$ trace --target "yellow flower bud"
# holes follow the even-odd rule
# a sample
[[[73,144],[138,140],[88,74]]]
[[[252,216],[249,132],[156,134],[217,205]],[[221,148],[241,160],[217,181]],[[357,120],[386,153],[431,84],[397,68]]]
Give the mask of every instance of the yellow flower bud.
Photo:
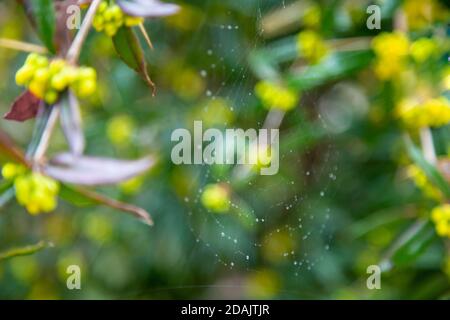
[[[35,53],[30,53],[32,54],[29,54],[25,62],[25,65],[32,66],[36,66],[38,62],[40,56],[39,55]]]
[[[2,175],[4,179],[11,180],[15,178],[19,175],[24,173],[25,171],[25,167],[21,165],[13,163],[7,163],[3,166],[2,171]]]
[[[66,65],[66,63],[64,60],[60,59],[54,59],[50,64],[49,70],[52,75],[59,73]]]
[[[113,19],[114,15],[114,10],[112,10],[112,7],[110,7],[106,9],[103,14],[103,17],[106,22],[110,22]]]
[[[112,37],[115,35],[118,29],[116,25],[112,24],[107,24],[105,27],[105,34],[106,32],[107,36]]]
[[[445,204],[434,208],[431,213],[431,218],[432,220],[435,224],[436,231],[438,235],[444,237],[449,237],[450,239],[450,204]]]
[[[108,3],[105,1],[104,1],[100,3],[97,13],[103,13],[108,7]]]
[[[95,69],[87,67],[83,67],[78,70],[78,78],[82,80],[96,80],[96,76],[97,77]]]
[[[38,81],[33,80],[30,84],[29,88],[30,92],[38,98],[41,99],[43,99],[45,92],[45,83],[42,83]]]
[[[37,81],[44,84],[48,81],[50,74],[48,68],[40,68],[36,70],[33,79],[33,81]]]
[[[67,77],[61,72],[52,77],[51,83],[51,87],[56,90],[58,91],[62,91],[63,90],[67,87],[68,84]]]
[[[22,86],[26,85],[33,77],[35,69],[32,67],[28,65],[24,65],[21,69],[18,70],[15,77],[16,83],[17,85]]]
[[[92,80],[86,80],[81,82],[78,89],[78,93],[79,97],[84,98],[89,96],[96,92],[97,85],[96,87],[96,82]]]
[[[422,63],[429,59],[431,57],[436,54],[437,46],[436,42],[432,39],[425,38],[421,38],[411,44],[410,49],[411,55],[416,62],[418,63]]]
[[[118,5],[114,5],[110,8],[112,19],[113,20],[121,20],[123,17],[123,13],[121,9]]]
[[[14,183],[16,195],[18,203],[26,207],[27,211],[31,214],[37,214],[43,212],[49,212],[54,210],[57,205],[56,196],[59,191],[59,184],[54,180],[39,173],[32,173],[16,178]]]
[[[49,63],[47,58],[43,56],[38,56],[36,59],[36,67],[41,68],[47,67]]]
[[[55,103],[58,99],[58,93],[56,91],[52,90],[46,92],[44,99],[47,103],[51,105]]]
[[[298,50],[300,54],[312,63],[316,63],[320,61],[324,56],[326,56],[329,50],[321,36],[317,32],[307,30],[302,32],[298,35],[297,44]]]
[[[104,18],[102,16],[98,15],[97,14],[94,18],[93,23],[93,27],[98,31],[103,31],[104,27]]]

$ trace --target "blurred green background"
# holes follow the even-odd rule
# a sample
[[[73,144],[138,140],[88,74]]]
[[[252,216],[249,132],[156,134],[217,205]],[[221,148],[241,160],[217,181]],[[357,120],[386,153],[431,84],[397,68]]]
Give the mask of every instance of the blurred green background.
[[[415,1],[383,0],[381,30],[369,30],[366,25],[368,1],[199,0],[178,2],[182,7],[181,13],[171,17],[146,21],[146,28],[156,49],[146,51],[151,76],[158,89],[154,98],[145,83],[119,60],[108,37],[91,31],[79,63],[95,67],[99,77],[99,92],[93,99],[83,101],[82,107],[88,154],[128,159],[154,153],[158,159],[158,165],[144,176],[121,185],[98,189],[112,197],[141,206],[152,214],[156,226],[149,227],[125,214],[103,207],[78,208],[61,199],[55,213],[31,216],[13,201],[0,210],[0,251],[44,241],[54,244],[30,255],[0,261],[0,298],[53,299],[161,299],[184,298],[389,299],[446,298],[450,293],[449,240],[437,236],[431,223],[425,221],[420,227],[425,230],[400,259],[392,262],[382,275],[382,290],[370,290],[366,287],[367,267],[389,257],[391,245],[421,217],[426,217],[435,204],[420,192],[404,172],[409,160],[402,138],[404,130],[392,113],[399,94],[395,81],[379,81],[372,70],[373,54],[370,48],[371,38],[384,31],[392,32],[400,13],[409,17],[411,37],[426,35],[446,38],[448,10],[444,1],[419,1],[439,4],[442,15],[435,19],[420,13],[428,9]],[[258,81],[283,78],[301,99],[287,114],[280,127],[280,171],[276,176],[237,175],[232,166],[174,165],[170,159],[172,131],[177,128],[190,128],[195,119],[204,121],[205,126],[217,128],[261,128],[268,112],[254,92]],[[14,82],[14,74],[26,58],[26,54],[0,47],[0,113],[4,114],[21,90]],[[14,1],[0,1],[0,37],[39,43],[22,10]],[[328,56],[319,61],[306,61],[297,54],[297,33],[314,29],[329,45]],[[226,213],[217,213],[205,207],[201,200],[205,185],[221,183],[229,186],[231,206]],[[29,143],[34,121],[19,123],[0,120],[0,127],[24,147]],[[433,76],[421,78],[435,88],[449,62],[443,54],[415,73],[417,78],[433,69]],[[82,274],[82,290],[68,290],[66,267],[79,264]],[[442,127],[434,131],[438,154],[447,155],[449,130]],[[50,154],[66,149],[62,133],[58,132],[52,140]]]

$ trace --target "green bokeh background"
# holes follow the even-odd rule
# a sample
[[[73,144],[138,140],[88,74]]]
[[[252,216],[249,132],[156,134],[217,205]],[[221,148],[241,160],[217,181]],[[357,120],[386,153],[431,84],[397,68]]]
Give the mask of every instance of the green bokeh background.
[[[130,159],[150,154],[157,156],[158,164],[137,183],[135,190],[121,186],[99,188],[102,193],[141,206],[152,214],[156,226],[148,227],[130,216],[104,207],[79,208],[61,200],[55,213],[32,216],[13,202],[0,210],[0,251],[44,241],[54,244],[34,254],[0,261],[0,298],[59,299],[285,298],[290,299],[390,299],[443,298],[449,295],[449,271],[445,268],[449,246],[434,233],[417,256],[382,273],[382,290],[370,290],[366,288],[367,267],[380,261],[394,240],[433,206],[402,173],[407,157],[401,129],[391,113],[395,98],[394,84],[378,82],[368,64],[334,78],[314,72],[311,77],[321,82],[304,91],[298,107],[288,113],[280,128],[280,172],[274,176],[253,176],[247,179],[233,179],[231,166],[175,166],[170,159],[172,130],[190,126],[195,118],[201,120],[212,128],[260,128],[268,112],[254,95],[254,86],[260,79],[262,62],[254,57],[272,46],[290,42],[303,27],[300,14],[291,26],[272,35],[261,29],[270,13],[281,13],[275,22],[283,20],[290,12],[283,9],[294,1],[258,0],[203,1],[180,1],[184,9],[175,17],[146,21],[146,27],[156,48],[152,52],[146,48],[152,79],[157,85],[157,95],[153,97],[143,81],[119,60],[109,39],[103,34],[91,32],[79,62],[97,68],[100,93],[90,100],[83,100],[82,107],[88,154]],[[337,1],[318,1],[323,17],[319,30],[325,39],[374,36],[381,31],[365,28],[367,1]],[[4,114],[21,90],[14,82],[15,71],[23,64],[27,54],[0,48],[0,112]],[[14,1],[0,1],[0,37],[39,43],[24,14]],[[232,208],[228,214],[216,214],[205,209],[200,200],[203,186],[216,182],[232,183]],[[16,123],[0,120],[0,127],[7,132],[24,148],[29,142],[34,122]],[[80,265],[82,273],[82,289],[70,291],[66,287],[68,265]],[[387,0],[383,10],[382,31],[392,31],[392,14],[402,1]],[[449,130],[445,127],[436,131],[438,153],[447,153]],[[59,130],[52,140],[50,154],[67,148]],[[279,64],[280,74],[286,74],[297,66],[294,60]],[[345,63],[358,63],[348,58]],[[445,67],[445,59],[437,67]]]

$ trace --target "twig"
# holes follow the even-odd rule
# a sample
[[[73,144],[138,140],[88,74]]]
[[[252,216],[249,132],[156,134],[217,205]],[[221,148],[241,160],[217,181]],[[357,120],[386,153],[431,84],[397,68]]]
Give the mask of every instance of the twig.
[[[84,19],[80,29],[70,47],[67,54],[66,59],[69,63],[74,64],[76,63],[78,59],[84,42],[87,36],[92,25],[93,19],[96,12],[102,0],[93,0]],[[55,127],[60,114],[60,108],[53,107],[44,131],[33,155],[33,161],[34,165],[39,165],[47,150],[49,145],[50,139]]]
[[[44,54],[48,52],[46,48],[38,45],[28,43],[10,39],[0,38],[0,47],[26,52],[32,52],[42,54]]]
[[[142,33],[146,41],[150,48],[151,49],[153,50],[154,48],[151,40],[145,28],[143,23],[140,23],[139,26],[140,30]]]
[[[52,109],[47,123],[38,145],[33,155],[33,163],[38,165],[45,154],[48,148],[51,136],[55,127],[57,121],[59,117],[60,112],[60,108],[54,107]]]
[[[102,0],[93,0],[86,14],[82,24],[79,31],[76,36],[71,46],[68,51],[66,59],[69,63],[74,64],[76,63],[78,59],[83,45],[91,27],[96,12]]]

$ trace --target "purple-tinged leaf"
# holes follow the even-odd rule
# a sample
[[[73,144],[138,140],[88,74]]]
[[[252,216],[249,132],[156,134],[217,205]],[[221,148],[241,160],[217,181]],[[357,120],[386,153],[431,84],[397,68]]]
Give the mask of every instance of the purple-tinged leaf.
[[[44,172],[49,176],[64,183],[89,186],[106,185],[115,184],[126,181],[147,171],[154,163],[153,157],[148,157],[137,160],[128,161],[106,158],[88,157],[82,156],[78,157],[68,153],[58,155],[52,159],[50,163],[43,168]]]
[[[67,201],[79,206],[83,206],[104,205],[114,209],[126,212],[131,214],[146,224],[152,226],[153,222],[149,213],[145,210],[139,207],[129,204],[118,201],[105,196],[90,190],[72,187],[66,185],[62,185],[60,193],[60,197]]]
[[[156,0],[117,0],[117,3],[125,13],[131,16],[152,18],[155,17],[160,17],[172,15],[178,12],[179,6],[170,3],[166,3]]]
[[[41,101],[41,100],[34,96],[31,92],[27,90],[16,99],[13,104],[9,112],[4,115],[4,119],[22,122],[33,118],[37,115]]]
[[[58,104],[61,114],[60,113],[61,126],[71,151],[75,155],[80,155],[84,152],[85,142],[84,135],[82,129],[82,123],[80,110],[78,100],[70,90],[63,94],[63,95],[59,101]]]

